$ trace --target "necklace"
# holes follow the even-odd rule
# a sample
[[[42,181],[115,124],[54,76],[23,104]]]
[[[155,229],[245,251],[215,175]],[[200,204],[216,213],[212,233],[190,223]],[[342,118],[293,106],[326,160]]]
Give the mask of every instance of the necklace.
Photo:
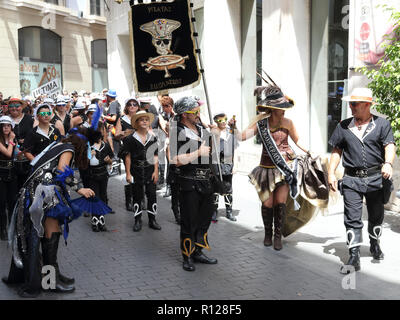
[[[367,120],[363,121],[362,120],[360,124],[357,124],[357,128],[360,132],[362,128],[363,123],[364,124],[367,123],[371,120],[372,116],[372,114]],[[358,120],[355,121],[358,122]]]

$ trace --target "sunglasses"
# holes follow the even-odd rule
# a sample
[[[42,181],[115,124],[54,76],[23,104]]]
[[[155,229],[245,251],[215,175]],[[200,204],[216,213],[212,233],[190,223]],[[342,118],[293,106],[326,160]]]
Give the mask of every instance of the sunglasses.
[[[200,114],[200,110],[196,110],[198,111],[187,111],[184,113],[192,114],[196,115],[196,116]]]
[[[131,106],[138,107],[138,104],[136,103],[129,103],[128,106]]]
[[[9,103],[8,108],[17,108],[21,106],[21,104],[10,104]]]
[[[40,112],[37,114],[44,117],[45,116],[51,116],[52,112],[50,111],[46,111],[48,112]]]
[[[358,102],[350,102],[350,104],[349,102],[350,106],[355,107],[357,106]]]
[[[227,120],[227,118],[223,118],[221,119],[216,119],[215,122],[220,123],[228,121]]]

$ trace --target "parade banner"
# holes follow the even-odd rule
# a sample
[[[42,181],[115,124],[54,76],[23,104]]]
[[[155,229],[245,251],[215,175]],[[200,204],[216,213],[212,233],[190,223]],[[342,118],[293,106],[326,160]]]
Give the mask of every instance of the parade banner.
[[[57,79],[55,79],[39,87],[31,92],[31,93],[35,99],[39,96],[42,95],[46,94],[48,98],[52,98],[54,101],[60,93],[61,95],[61,88]]]
[[[59,85],[61,85],[61,64],[39,62],[35,62],[20,60],[19,63],[20,87],[21,97],[32,95],[32,91],[36,89],[53,80],[57,80]]]
[[[144,3],[133,5],[130,14],[130,28],[132,51],[134,84],[136,93],[148,95],[154,93],[174,92],[192,88],[198,85],[201,77],[198,65],[195,43],[193,33],[190,4],[188,0],[176,0],[172,2],[160,2]]]
[[[387,37],[391,38],[395,27],[392,21],[390,21],[390,12],[384,10],[384,8],[380,5],[385,4],[400,10],[400,5],[398,0],[388,0],[384,1],[370,0],[354,0],[353,31],[350,35],[354,39],[349,43],[354,43],[353,48],[350,48],[353,53],[350,57],[350,67],[361,67],[367,65],[376,65],[380,59],[384,56],[384,48],[381,46],[386,42],[388,42]]]

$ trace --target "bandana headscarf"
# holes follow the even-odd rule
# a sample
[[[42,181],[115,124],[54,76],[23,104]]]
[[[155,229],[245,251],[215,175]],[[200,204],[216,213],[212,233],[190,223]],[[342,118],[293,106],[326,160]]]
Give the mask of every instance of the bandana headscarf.
[[[178,115],[180,115],[187,111],[190,111],[197,107],[201,106],[203,103],[201,102],[199,97],[191,96],[187,97],[184,97],[180,99],[175,103],[173,108],[175,113]]]

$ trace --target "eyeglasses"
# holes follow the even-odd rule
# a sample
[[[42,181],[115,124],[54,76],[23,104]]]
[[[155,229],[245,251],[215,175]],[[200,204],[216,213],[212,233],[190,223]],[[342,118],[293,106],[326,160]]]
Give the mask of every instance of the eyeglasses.
[[[9,104],[8,106],[9,110],[11,108],[17,108],[21,106],[21,104]]]
[[[134,103],[129,103],[128,106],[131,106],[138,107],[138,104]]]
[[[196,110],[198,111],[185,111],[185,113],[192,114],[196,115],[196,116],[200,114],[200,110]]]
[[[48,112],[40,112],[37,114],[44,117],[45,116],[51,116],[52,112],[50,111],[46,111]]]
[[[228,121],[227,120],[227,118],[223,118],[221,119],[216,119],[215,122],[220,123]]]
[[[356,107],[358,103],[359,102],[351,102],[349,103],[351,107]]]

